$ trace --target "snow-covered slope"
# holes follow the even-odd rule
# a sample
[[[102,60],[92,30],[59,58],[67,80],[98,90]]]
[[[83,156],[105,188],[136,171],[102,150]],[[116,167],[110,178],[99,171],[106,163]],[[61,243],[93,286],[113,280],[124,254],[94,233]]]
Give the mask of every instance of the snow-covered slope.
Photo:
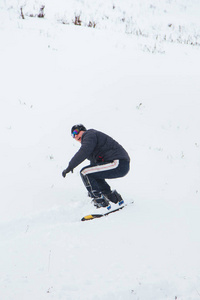
[[[147,17],[144,24],[149,24],[148,36],[124,33],[119,22],[119,30],[105,30],[106,27],[92,28],[62,24],[48,15],[44,18],[29,18],[21,19],[15,6],[11,1],[3,1],[0,12],[0,75],[1,79],[0,102],[1,111],[0,124],[1,174],[0,247],[1,251],[0,268],[0,299],[8,300],[79,299],[89,300],[93,299],[110,300],[128,299],[156,300],[169,299],[196,300],[200,298],[199,259],[200,246],[199,231],[199,201],[200,155],[199,125],[200,95],[199,46],[155,39],[154,31],[150,30],[153,23],[146,8]],[[131,157],[131,171],[125,178],[110,181],[111,186],[119,191],[127,202],[134,200],[134,205],[108,217],[88,222],[80,222],[81,217],[94,211],[79,176],[79,170],[87,161],[78,167],[64,179],[60,175],[79,146],[70,136],[71,126],[81,121],[88,128],[95,128],[106,132],[118,140],[127,150]],[[193,32],[193,22],[198,33],[199,27],[196,17],[199,3],[191,0],[180,9],[180,1],[167,1],[160,6],[158,1],[147,5],[151,12],[156,5],[155,12],[162,11],[166,4],[173,19],[180,20],[184,10],[188,15],[186,32]],[[89,1],[82,4],[92,7]],[[170,21],[166,12],[166,24]]]

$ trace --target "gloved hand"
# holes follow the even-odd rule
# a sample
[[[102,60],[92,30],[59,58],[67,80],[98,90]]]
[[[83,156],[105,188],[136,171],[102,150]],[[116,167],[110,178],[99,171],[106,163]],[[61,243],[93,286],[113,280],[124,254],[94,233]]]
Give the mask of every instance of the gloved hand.
[[[62,175],[65,179],[66,174],[70,172],[71,171],[73,174],[73,170],[68,169],[70,168],[69,167],[62,172]]]

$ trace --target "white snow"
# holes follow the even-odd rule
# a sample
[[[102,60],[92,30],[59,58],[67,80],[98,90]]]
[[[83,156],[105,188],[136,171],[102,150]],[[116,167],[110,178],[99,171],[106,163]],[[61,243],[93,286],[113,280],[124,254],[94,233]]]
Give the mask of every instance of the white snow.
[[[123,1],[108,1],[104,3],[95,1],[53,2],[43,1],[5,1],[0,4],[0,76],[1,80],[0,97],[0,154],[1,194],[0,225],[0,300],[43,300],[47,299],[88,300],[164,300],[200,300],[200,216],[200,140],[199,136],[200,120],[200,45],[199,1]],[[123,145],[131,156],[131,170],[125,178],[108,181],[113,189],[117,189],[128,203],[134,200],[134,204],[108,217],[86,222],[80,222],[82,217],[94,211],[80,178],[79,171],[87,162],[83,163],[64,179],[61,173],[80,146],[71,138],[70,129],[75,123],[82,123],[88,128],[94,128],[106,132]],[[84,26],[74,26],[72,20],[76,9],[80,9]],[[28,17],[44,4],[45,4],[45,18]],[[98,21],[96,28],[87,28],[87,15]],[[20,6],[24,9],[25,19],[20,18]],[[127,21],[120,21],[124,13]]]

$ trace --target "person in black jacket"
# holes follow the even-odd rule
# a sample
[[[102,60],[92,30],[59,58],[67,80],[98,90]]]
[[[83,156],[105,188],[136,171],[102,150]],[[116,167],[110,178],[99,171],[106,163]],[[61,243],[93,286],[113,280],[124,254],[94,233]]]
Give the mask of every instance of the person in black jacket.
[[[130,157],[124,148],[112,138],[104,133],[93,129],[86,130],[85,126],[81,124],[72,126],[71,133],[74,139],[82,144],[79,150],[70,161],[68,166],[62,173],[63,178],[71,171],[86,159],[90,160],[90,165],[83,168],[80,170],[81,177],[90,197],[93,198],[93,202],[96,208],[109,206],[109,201],[121,204],[124,202],[120,194],[116,190],[112,191],[109,185],[104,179],[110,179],[123,177],[129,172],[130,164]]]

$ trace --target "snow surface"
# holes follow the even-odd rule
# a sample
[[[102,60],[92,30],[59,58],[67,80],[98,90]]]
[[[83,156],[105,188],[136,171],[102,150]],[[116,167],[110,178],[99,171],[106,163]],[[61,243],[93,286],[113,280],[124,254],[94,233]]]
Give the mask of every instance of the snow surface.
[[[0,6],[0,76],[1,80],[0,99],[1,199],[0,222],[0,299],[5,300],[65,299],[70,300],[127,300],[200,299],[200,216],[199,186],[200,172],[200,140],[199,136],[200,120],[200,46],[174,41],[157,40],[152,30],[152,15],[163,11],[166,5],[170,14],[165,13],[163,24],[170,24],[171,20],[177,20],[176,34],[182,19],[187,23],[183,34],[193,34],[192,39],[199,40],[199,1],[188,1],[147,1],[141,18],[149,31],[148,35],[127,34],[121,30],[113,29],[113,18],[109,22],[109,27],[100,22],[97,28],[61,24],[58,20],[58,11],[51,17],[51,13],[44,18],[31,18],[26,15],[24,21],[20,17],[19,10],[13,5],[14,1],[3,1]],[[80,165],[63,180],[61,173],[80,146],[70,136],[71,125],[82,123],[88,128],[95,128],[110,134],[126,148],[131,157],[131,171],[125,178],[109,181],[112,187],[119,191],[127,203],[134,200],[134,204],[108,217],[86,222],[79,221],[83,216],[94,211],[80,178],[79,171],[87,162]],[[136,24],[140,22],[140,11],[136,5]],[[159,33],[164,26],[155,22]],[[82,5],[87,3],[91,10],[91,1],[81,1]],[[45,9],[51,11],[52,7],[47,5]],[[127,1],[127,11],[131,3]],[[183,12],[187,13],[185,20]]]

